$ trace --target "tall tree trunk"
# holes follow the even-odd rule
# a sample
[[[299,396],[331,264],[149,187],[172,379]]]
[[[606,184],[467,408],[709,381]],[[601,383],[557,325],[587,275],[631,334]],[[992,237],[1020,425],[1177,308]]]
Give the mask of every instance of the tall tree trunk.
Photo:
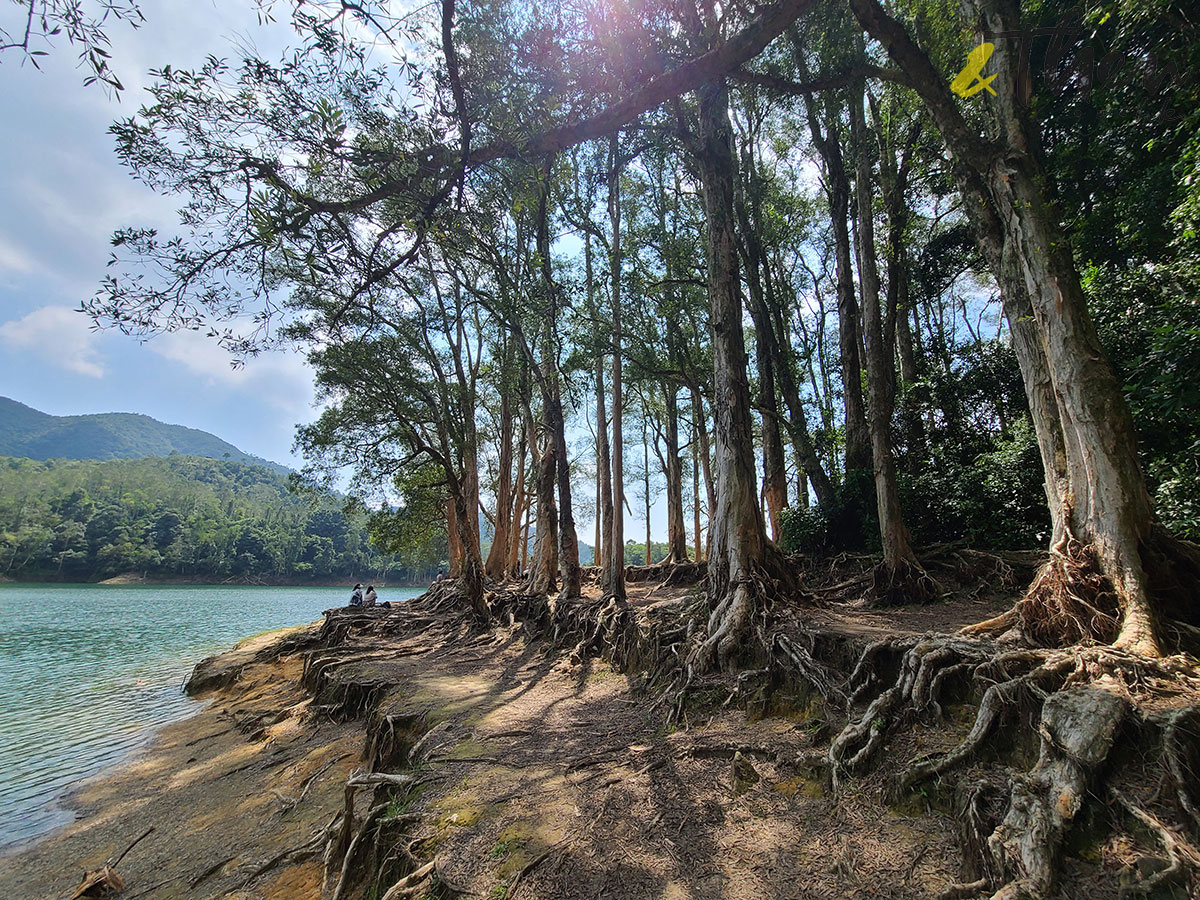
[[[642,436],[644,461],[643,466],[643,481],[645,505],[645,519],[646,535],[644,564],[648,566],[652,564],[651,511],[651,506],[649,454],[649,445],[646,424],[646,411],[643,406]]]
[[[521,545],[521,558],[520,565],[523,573],[528,572],[529,552],[529,545],[532,509],[530,504],[527,499],[526,505],[525,516]]]
[[[602,576],[602,592],[621,601],[625,600],[624,523],[625,501],[623,459],[623,415],[621,281],[622,265],[620,186],[621,169],[619,132],[610,139],[609,193],[608,201],[611,232],[610,270],[611,274],[613,339],[612,384],[612,440],[611,445],[612,515],[606,543],[609,550]]]
[[[692,453],[692,467],[693,508],[694,526],[693,538],[694,544],[694,558],[697,563],[704,559],[704,549],[701,519],[700,470],[700,455],[699,427],[693,422]]]
[[[994,89],[1002,136],[999,151],[980,141],[962,118],[943,78],[901,25],[874,0],[850,0],[855,15],[913,81],[936,121],[956,163],[955,170],[965,198],[999,222],[1003,243],[998,279],[1007,277],[1010,264],[1024,282],[1050,378],[1065,451],[1066,499],[1062,523],[1065,531],[1090,548],[1113,585],[1120,603],[1118,646],[1152,656],[1160,651],[1155,600],[1151,595],[1145,552],[1154,562],[1158,577],[1170,580],[1176,563],[1194,579],[1195,556],[1155,526],[1150,500],[1138,462],[1131,418],[1119,385],[1090,320],[1069,245],[1046,192],[1049,179],[1040,161],[1037,135],[1019,96],[1020,39],[996,37]],[[1008,0],[987,0],[976,7],[990,34],[1019,33],[1019,9]],[[1195,618],[1194,604],[1176,612]],[[1042,460],[1049,473],[1055,462]]]
[[[499,581],[504,578],[509,554],[512,496],[513,416],[507,391],[502,389],[500,408],[500,426],[498,462],[497,501],[493,531],[493,540],[484,568],[485,576]]]
[[[868,387],[869,393],[869,426],[872,448],[876,501],[883,554],[882,571],[877,571],[875,581],[877,600],[888,603],[927,599],[930,585],[911,548],[909,534],[901,512],[891,437],[891,422],[894,400],[894,366],[890,343],[885,338],[881,314],[872,200],[871,167],[863,109],[862,85],[851,94],[850,109],[856,164],[857,227]]]
[[[597,491],[596,526],[596,543],[593,562],[603,571],[605,564],[608,537],[611,533],[613,512],[612,487],[605,392],[604,387],[604,357],[601,353],[597,358],[596,371]]]
[[[471,502],[471,487],[466,478],[462,483],[452,484],[452,499],[456,525],[466,525],[457,529],[462,550],[459,576],[462,593],[473,611],[480,620],[486,622],[491,614],[484,598],[483,579],[478,522],[478,508],[477,495],[474,503]]]
[[[811,135],[824,164],[835,247],[836,271],[836,288],[845,415],[846,472],[868,469],[871,464],[871,452],[861,386],[860,344],[857,303],[855,299],[849,221],[850,186],[835,119],[831,117],[822,125],[817,112],[816,103],[809,95],[805,99]]]
[[[520,560],[522,537],[522,527],[529,501],[525,481],[527,462],[527,429],[523,426],[518,444],[517,459],[518,463],[508,551],[505,567],[506,577],[513,578],[519,576],[522,566]]]
[[[448,576],[455,579],[461,576],[464,566],[464,547],[460,536],[456,503],[453,494],[448,494],[446,501],[446,511],[448,538],[449,570]]]
[[[582,574],[579,556],[579,547],[572,506],[569,459],[565,433],[565,423],[560,397],[555,383],[551,403],[556,449],[556,467],[559,503],[559,539],[560,557],[559,561],[562,578],[561,596],[574,599],[582,594]]]
[[[726,669],[745,653],[757,593],[753,583],[757,577],[774,575],[770,547],[758,508],[749,391],[738,272],[734,204],[736,177],[728,107],[728,90],[724,80],[714,81],[699,90],[700,120],[697,159],[706,218],[706,253],[714,368],[713,408],[714,412],[717,510],[710,523],[712,547],[708,568],[712,608],[707,636],[691,657],[692,668],[704,671],[715,663]]]
[[[534,545],[531,566],[529,570],[529,589],[531,593],[547,595],[555,591],[557,585],[558,557],[558,514],[555,505],[555,495],[556,455],[557,443],[553,435],[548,434],[543,450],[538,461],[536,489],[537,495],[537,510]]]
[[[800,496],[804,498],[803,506],[808,504],[805,478],[812,483],[819,503],[833,502],[835,491],[831,479],[821,464],[808,429],[806,414],[792,367],[792,361],[782,348],[789,345],[781,305],[775,295],[774,280],[760,241],[756,237],[753,243],[758,245],[761,259],[767,309],[771,326],[768,347],[775,363],[774,370],[778,377],[780,392],[790,415],[785,420],[801,471]]]
[[[557,368],[558,350],[557,326],[558,322],[559,289],[553,278],[549,229],[548,200],[550,185],[549,159],[543,171],[544,182],[539,198],[536,243],[540,262],[541,284],[548,307],[544,334],[543,369],[539,380],[543,396],[543,412],[548,444],[555,449],[551,456],[555,464],[555,471],[549,476],[557,482],[559,503],[557,529],[558,535],[558,560],[562,578],[561,595],[567,599],[581,596],[582,580],[578,542],[572,506],[569,458]]]
[[[604,383],[604,353],[598,353],[596,361],[596,395],[597,477],[596,540],[593,563],[605,572],[605,554],[613,525],[613,503],[611,457],[608,435],[607,413]],[[595,308],[594,293],[594,279],[590,233],[585,233],[585,274],[590,307]]]
[[[774,291],[769,258],[759,237],[762,230],[760,184],[751,138],[745,154],[747,171],[741,196],[736,199],[736,209],[742,237],[741,246],[747,270],[750,293],[750,309],[757,336],[757,353],[769,361],[765,368],[760,361],[760,407],[763,411],[764,483],[774,539],[779,540],[779,511],[787,502],[786,478],[784,472],[783,449],[778,436],[778,421],[784,421],[803,470],[813,482],[821,501],[832,501],[834,493],[832,483],[818,460],[808,432],[807,419],[791,367],[791,361],[783,349],[787,342],[780,305]],[[790,415],[786,419],[780,416],[774,390],[777,381]]]
[[[686,562],[688,558],[683,502],[683,466],[679,451],[677,386],[669,383],[664,385],[665,412],[664,435],[665,450],[664,467],[667,496],[667,562],[673,563]]]
[[[701,470],[705,487],[708,514],[709,536],[706,547],[711,540],[712,521],[716,511],[716,491],[711,466],[711,453],[709,435],[702,397],[694,386],[691,390],[691,402]]]
[[[749,307],[756,334],[756,348],[755,357],[758,376],[758,406],[761,416],[763,467],[762,491],[772,538],[778,542],[780,535],[780,514],[787,500],[787,490],[783,447],[779,429],[779,415],[776,397],[774,365],[770,349],[773,342],[773,329],[764,297],[758,255],[750,253],[746,248],[753,230],[745,213],[744,203],[737,203],[742,228],[741,255],[744,261],[750,297]]]

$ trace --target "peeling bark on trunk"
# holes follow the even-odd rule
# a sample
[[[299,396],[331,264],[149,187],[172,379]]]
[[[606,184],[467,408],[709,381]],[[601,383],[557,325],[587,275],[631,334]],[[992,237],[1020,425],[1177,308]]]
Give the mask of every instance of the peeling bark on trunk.
[[[562,579],[561,596],[568,598],[578,598],[582,592],[582,574],[579,556],[579,547],[573,512],[571,492],[569,459],[565,434],[565,425],[561,402],[556,387],[550,404],[553,430],[555,437],[555,452],[559,507],[559,562]]]
[[[609,212],[611,232],[610,260],[612,301],[613,343],[612,378],[612,432],[611,451],[612,515],[606,544],[609,549],[602,575],[602,587],[604,595],[625,601],[624,521],[625,501],[623,459],[623,411],[621,284],[622,264],[620,186],[621,171],[619,134],[614,134],[610,141],[609,190]]]
[[[510,541],[510,519],[512,511],[513,417],[507,392],[501,391],[497,500],[492,543],[484,568],[484,575],[497,581],[505,577]]]
[[[477,516],[478,512],[477,493],[475,503],[470,502],[471,486],[469,482],[452,486],[453,508],[456,523],[467,523],[465,527],[458,527],[457,531],[462,549],[459,577],[463,595],[473,611],[481,621],[486,622],[490,615],[484,596],[483,585],[483,576]]]
[[[568,449],[557,368],[558,346],[557,336],[559,289],[553,278],[548,218],[549,162],[542,176],[546,179],[539,197],[536,243],[540,262],[541,285],[548,303],[548,312],[544,336],[543,369],[539,381],[542,393],[544,419],[548,445],[553,448],[554,471],[547,473],[552,484],[556,481],[558,489],[557,555],[562,578],[561,596],[573,599],[581,595],[582,577],[572,503]],[[540,510],[538,540],[541,539]],[[539,490],[543,487],[539,474]]]
[[[525,481],[525,475],[527,463],[527,443],[526,430],[523,429],[519,441],[517,455],[517,472],[508,551],[505,567],[506,577],[514,578],[519,576],[521,569],[520,561],[522,537],[522,527],[529,501]]]
[[[727,669],[746,653],[754,608],[762,599],[760,580],[786,571],[776,549],[768,542],[758,508],[748,379],[738,274],[734,208],[735,166],[728,109],[728,90],[723,80],[705,86],[700,92],[700,123],[697,158],[706,217],[706,250],[714,366],[713,397],[717,509],[710,526],[712,545],[708,565],[711,610],[706,638],[689,659],[692,669],[703,671],[715,664]]]
[[[537,511],[535,529],[535,539],[531,564],[529,570],[529,589],[531,593],[548,595],[555,591],[557,584],[558,558],[558,519],[554,496],[556,466],[556,443],[552,437],[547,437],[546,445],[538,461],[536,489],[537,497]]]
[[[1169,579],[1176,564],[1190,580],[1187,548],[1155,529],[1150,501],[1138,462],[1132,422],[1123,395],[1090,320],[1069,245],[1047,192],[1048,177],[1040,161],[1037,134],[1019,95],[1020,41],[995,36],[996,106],[1002,137],[1000,147],[981,141],[960,114],[945,81],[900,24],[874,0],[850,0],[854,14],[912,80],[936,120],[955,161],[955,173],[966,197],[999,223],[1003,249],[998,261],[989,253],[989,261],[1000,266],[998,278],[1010,280],[1015,269],[1025,287],[1053,392],[1066,464],[1063,530],[1090,548],[1118,595],[1122,623],[1116,642],[1122,648],[1149,656],[1160,653],[1155,607],[1143,556],[1152,546],[1157,576]],[[975,7],[992,36],[1020,28],[1019,8],[1006,0],[986,0]],[[1054,438],[1038,432],[1043,454]],[[1043,458],[1047,473],[1055,470],[1056,460]],[[1185,615],[1195,617],[1190,603]]]
[[[850,115],[855,146],[856,170],[857,229],[868,387],[870,398],[869,430],[871,439],[876,500],[885,571],[876,573],[877,600],[892,603],[923,599],[929,594],[919,588],[927,581],[911,548],[909,534],[901,511],[891,439],[891,421],[894,404],[893,362],[889,344],[885,339],[881,315],[871,188],[871,170],[860,86],[850,98]]]
[[[667,496],[667,533],[668,553],[666,561],[672,563],[686,562],[688,558],[683,502],[683,466],[679,451],[678,420],[678,400],[676,386],[667,383],[664,387],[665,408],[664,441],[665,445],[664,468]]]

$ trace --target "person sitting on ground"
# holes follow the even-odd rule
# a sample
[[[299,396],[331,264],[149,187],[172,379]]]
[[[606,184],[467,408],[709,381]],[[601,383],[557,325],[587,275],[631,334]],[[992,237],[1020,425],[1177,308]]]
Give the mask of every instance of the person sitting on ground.
[[[363,598],[363,603],[366,608],[374,608],[377,603],[377,594],[373,585],[369,585],[367,588]]]
[[[355,583],[349,604],[352,607],[361,607],[363,604],[363,600],[362,585],[359,583]]]

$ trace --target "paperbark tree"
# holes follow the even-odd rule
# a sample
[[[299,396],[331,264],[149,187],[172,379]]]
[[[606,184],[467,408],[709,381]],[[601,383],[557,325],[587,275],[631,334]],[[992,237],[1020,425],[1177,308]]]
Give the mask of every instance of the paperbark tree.
[[[605,594],[621,601],[625,600],[624,523],[625,502],[624,479],[623,384],[621,294],[623,260],[621,234],[621,178],[622,166],[619,133],[614,133],[609,142],[608,207],[610,226],[610,260],[612,335],[612,428],[611,455],[611,509],[605,542],[609,550],[602,575],[602,587]]]
[[[972,7],[994,40],[997,139],[986,142],[966,123],[944,77],[899,21],[887,14],[876,0],[850,0],[851,8],[867,32],[880,41],[925,102],[955,160],[955,175],[981,232],[1000,239],[999,253],[989,247],[987,254],[1001,284],[1023,281],[1036,329],[1024,351],[1035,360],[1041,345],[1055,410],[1040,408],[1039,441],[1044,454],[1054,445],[1053,421],[1060,427],[1065,461],[1060,525],[1064,533],[1052,549],[1056,555],[1027,598],[999,627],[1019,621],[1028,630],[1067,639],[1092,634],[1138,654],[1157,655],[1162,647],[1158,618],[1172,600],[1179,604],[1168,611],[1188,619],[1197,615],[1193,601],[1179,602],[1200,573],[1200,559],[1194,549],[1171,538],[1156,524],[1140,466],[1128,407],[1090,319],[1069,244],[1048,191],[1050,182],[1040,159],[1040,139],[1020,93],[1021,42],[1019,36],[1019,9],[1008,0],[981,0]],[[1115,616],[1087,615],[1070,600],[1068,588],[1080,554],[1092,554],[1112,585],[1120,605]],[[1059,460],[1043,458],[1045,470],[1059,474]]]
[[[855,153],[858,251],[869,397],[869,427],[874,468],[874,481],[883,559],[874,576],[874,593],[877,601],[888,604],[925,600],[933,596],[933,585],[914,555],[901,509],[891,434],[891,424],[894,407],[894,363],[890,343],[885,339],[879,293],[880,286],[876,257],[871,163],[863,107],[863,87],[860,83],[850,96],[849,106]]]
[[[699,125],[693,149],[699,171],[706,218],[706,258],[711,317],[714,375],[713,408],[715,450],[716,510],[710,524],[711,550],[708,562],[711,612],[706,637],[688,660],[694,671],[717,665],[725,669],[750,650],[751,620],[755,609],[779,580],[790,581],[788,570],[776,548],[767,539],[758,504],[753,448],[754,444],[738,268],[734,202],[736,173],[728,106],[728,87],[721,78],[699,90]]]
[[[850,183],[845,164],[836,117],[829,113],[822,122],[816,102],[810,94],[805,96],[806,111],[811,138],[823,162],[825,190],[829,205],[836,252],[837,303],[845,417],[845,472],[868,469],[871,465],[871,450],[861,386],[861,368],[859,312],[855,297],[849,223]]]

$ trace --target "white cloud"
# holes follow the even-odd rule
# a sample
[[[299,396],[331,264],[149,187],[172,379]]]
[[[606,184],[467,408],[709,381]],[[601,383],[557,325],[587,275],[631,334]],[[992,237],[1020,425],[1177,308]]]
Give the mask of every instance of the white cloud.
[[[253,394],[255,398],[283,411],[294,414],[304,414],[310,409],[314,397],[312,373],[300,355],[288,352],[267,352],[248,360],[244,366],[236,369],[232,368],[232,357],[214,340],[194,331],[180,331],[152,338],[146,345],[161,357],[184,366],[190,373],[203,379],[207,386],[220,387]]]
[[[33,270],[33,264],[28,253],[22,249],[8,242],[0,236],[0,272],[9,272],[19,274],[30,274]]]
[[[105,377],[106,370],[96,344],[98,335],[90,329],[90,320],[66,306],[45,306],[31,312],[22,318],[0,324],[0,341],[12,348],[35,351],[41,359],[61,368],[93,378]]]

